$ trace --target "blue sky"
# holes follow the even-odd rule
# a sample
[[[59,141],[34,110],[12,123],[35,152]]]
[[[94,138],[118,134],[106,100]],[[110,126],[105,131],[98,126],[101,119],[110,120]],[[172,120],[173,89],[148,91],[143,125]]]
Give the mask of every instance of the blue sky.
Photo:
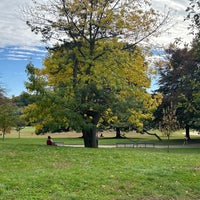
[[[30,61],[37,67],[42,67],[42,61],[46,54],[44,46],[45,46],[40,40],[41,38],[30,31],[29,27],[27,27],[25,21],[22,20],[22,16],[20,14],[20,9],[23,7],[31,4],[31,0],[12,0],[12,2],[7,0],[1,0],[0,5],[0,72],[0,83],[6,90],[7,96],[18,95],[23,91],[25,91],[24,82],[28,79],[25,72],[26,66]],[[166,7],[176,9],[173,13],[173,21],[175,25],[171,29],[160,36],[156,39],[151,40],[152,44],[167,45],[171,42],[173,42],[175,38],[180,37],[187,42],[191,40],[191,36],[188,35],[187,26],[189,25],[182,21],[186,15],[185,10],[189,1],[185,0],[152,0],[152,3],[155,8],[161,12],[165,12]]]
[[[0,48],[0,83],[2,87],[6,89],[6,94],[9,96],[16,95],[14,96],[18,95],[23,91],[25,91],[24,84],[24,83],[27,79],[27,76],[25,71],[26,69],[27,64],[31,62],[32,63],[36,66],[40,68],[42,67],[42,61],[46,54],[46,51],[44,47],[38,47],[26,48],[14,46],[6,46],[8,47]]]

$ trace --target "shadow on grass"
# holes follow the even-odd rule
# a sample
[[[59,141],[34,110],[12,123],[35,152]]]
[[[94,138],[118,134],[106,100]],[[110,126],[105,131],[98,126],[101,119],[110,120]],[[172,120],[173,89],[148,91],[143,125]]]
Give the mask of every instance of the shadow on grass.
[[[184,139],[182,138],[172,138],[168,140],[167,137],[163,137],[162,140],[163,141],[160,141],[155,138],[143,138],[137,137],[133,138],[125,137],[120,138],[112,137],[106,137],[104,138],[99,138],[99,143],[102,144],[108,144],[125,143],[140,143],[144,142],[149,143],[153,143],[157,145],[183,145],[184,143]],[[193,138],[186,144],[200,144],[200,138]]]

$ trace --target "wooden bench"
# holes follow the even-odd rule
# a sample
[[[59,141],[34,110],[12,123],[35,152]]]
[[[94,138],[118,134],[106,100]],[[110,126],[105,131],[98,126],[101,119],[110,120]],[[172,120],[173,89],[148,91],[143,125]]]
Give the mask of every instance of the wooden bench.
[[[140,143],[136,143],[136,147],[147,148],[147,147],[150,148],[154,148],[155,146],[155,144],[154,143],[150,143],[142,142]]]
[[[135,144],[136,143],[118,143],[117,142],[116,147],[121,147],[134,148]]]
[[[155,146],[155,144],[154,143],[150,143],[143,142],[139,143],[118,143],[117,142],[116,147],[121,148],[123,147],[124,149],[124,147],[129,148],[154,148]]]
[[[119,148],[121,147],[134,148],[134,145],[136,144],[132,143],[118,143],[117,142],[116,147],[120,147]]]

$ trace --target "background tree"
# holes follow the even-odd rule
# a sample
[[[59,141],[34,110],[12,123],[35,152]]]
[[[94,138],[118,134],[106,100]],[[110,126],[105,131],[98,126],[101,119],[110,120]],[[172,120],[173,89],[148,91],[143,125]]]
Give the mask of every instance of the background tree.
[[[189,5],[186,10],[187,14],[188,13],[186,17],[187,20],[191,20],[191,24],[189,25],[190,31],[191,29],[191,33],[195,34],[196,33],[198,34],[200,30],[200,4],[198,0],[188,0],[189,4]]]
[[[187,47],[183,48],[172,47],[166,51],[169,55],[169,61],[166,66],[160,69],[160,73],[159,88],[157,91],[163,94],[163,101],[156,113],[157,113],[157,117],[158,121],[162,118],[162,110],[167,108],[172,102],[177,108],[177,116],[179,123],[181,127],[185,128],[186,132],[186,137],[190,139],[190,135],[189,130],[191,128],[199,130],[199,104],[198,100],[199,90],[199,57],[199,45],[198,39],[194,39],[191,49]]]
[[[193,44],[194,53],[195,59],[197,63],[196,67],[195,72],[193,75],[192,80],[190,85],[192,90],[193,90],[193,101],[187,103],[190,108],[191,112],[194,112],[194,116],[193,123],[192,123],[198,131],[200,129],[199,108],[199,95],[200,97],[199,90],[199,85],[200,81],[199,76],[199,70],[200,54],[199,56],[200,48],[200,5],[199,1],[195,0],[189,0],[189,5],[187,9],[186,10],[188,14],[186,18],[187,19],[191,20],[190,26],[189,27],[191,31],[195,36],[195,38]]]
[[[200,35],[198,34],[196,34],[196,36],[194,40],[192,45],[193,57],[195,61],[194,66],[195,66],[192,76],[191,74],[191,79],[188,87],[190,87],[191,93],[192,93],[191,98],[184,98],[187,100],[185,104],[188,108],[189,112],[193,114],[190,121],[190,126],[196,130],[200,131],[200,109],[199,105],[200,89],[200,79],[199,77],[200,73],[200,69],[199,65],[200,61],[200,39],[199,41]]]
[[[14,125],[15,129],[18,133],[18,137],[20,140],[21,134],[21,130],[25,128],[26,124],[26,122],[23,117],[23,110],[19,109],[21,108],[13,107],[15,109],[14,116],[15,121],[14,119]]]
[[[166,137],[167,135],[168,140],[168,142],[172,133],[180,128],[179,125],[179,123],[177,119],[176,113],[176,109],[171,102],[170,106],[165,109],[163,109],[163,113],[162,111],[163,116],[159,124],[159,128],[161,132],[165,134]],[[168,143],[168,152],[169,150],[169,142]]]
[[[34,103],[35,99],[34,101],[34,95],[32,95],[26,92],[22,92],[20,95],[16,96],[12,96],[11,100],[13,104],[17,106],[19,108],[23,108],[29,105],[30,104]]]
[[[2,131],[3,141],[6,133],[7,132],[9,132],[11,128],[11,112],[9,100],[5,95],[5,89],[1,87],[0,88],[0,131]]]
[[[3,135],[2,139],[4,140],[5,138],[5,134],[9,132],[10,132],[11,128],[14,126],[14,122],[15,120],[13,106],[8,99],[4,101],[5,102],[0,105],[0,129],[2,132],[2,137]]]
[[[152,35],[158,32],[164,23],[167,21],[168,17],[164,17],[162,21],[159,21],[159,15],[151,7],[149,1],[112,1],[108,0],[88,1],[90,0],[76,1],[56,0],[47,3],[47,6],[34,0],[35,8],[26,11],[26,17],[31,17],[26,22],[33,32],[42,34],[44,40],[49,40],[56,38],[62,43],[55,46],[49,51],[49,55],[44,62],[45,68],[41,70],[33,67],[27,67],[29,81],[26,85],[28,89],[37,95],[37,102],[34,106],[34,113],[37,109],[37,120],[42,120],[41,124],[46,119],[45,125],[50,119],[53,114],[47,115],[49,119],[43,117],[45,112],[54,113],[50,111],[44,111],[45,105],[51,105],[53,110],[59,114],[69,126],[76,130],[82,130],[86,147],[97,147],[97,142],[96,131],[103,116],[107,113],[114,115],[117,113],[113,109],[113,103],[117,105],[128,103],[128,99],[134,100],[134,106],[128,108],[129,113],[128,118],[132,123],[139,124],[140,119],[147,117],[149,115],[140,110],[138,113],[137,106],[140,105],[146,111],[149,107],[153,107],[156,103],[146,91],[150,84],[148,75],[149,70],[141,49],[137,47],[137,44],[147,39]],[[144,5],[145,9],[141,9]],[[140,116],[137,118],[132,116]]]
[[[24,114],[24,110],[28,105],[33,104],[35,100],[34,99],[34,95],[32,95],[26,92],[22,92],[20,95],[16,96],[12,96],[11,101],[14,107],[14,114],[15,120],[14,125],[15,129],[18,133],[18,138],[22,137],[21,136],[21,130],[25,128],[26,125],[31,125],[31,124],[25,121]]]

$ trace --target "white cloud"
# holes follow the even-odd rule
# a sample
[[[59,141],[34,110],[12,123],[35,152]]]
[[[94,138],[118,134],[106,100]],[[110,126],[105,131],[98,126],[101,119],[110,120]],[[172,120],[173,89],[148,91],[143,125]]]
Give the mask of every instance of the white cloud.
[[[154,8],[158,10],[162,13],[163,13],[170,9],[171,11],[172,24],[173,26],[167,31],[161,35],[157,38],[156,38],[155,42],[157,42],[161,44],[167,45],[174,42],[176,38],[181,38],[183,42],[182,45],[186,44],[184,43],[189,43],[192,41],[193,35],[190,34],[188,29],[189,23],[189,21],[185,21],[184,19],[185,19],[187,15],[186,11],[185,11],[188,5],[188,0],[152,0],[152,4]]]
[[[38,47],[16,47],[8,46],[10,47],[0,48],[0,51],[1,55],[0,60],[31,60],[32,58],[37,59],[38,59],[42,60],[45,56],[47,52],[44,48]]]
[[[1,0],[0,7],[0,39],[1,37],[0,43],[0,47],[4,47],[12,45],[21,46],[38,46],[42,45],[42,44],[39,37],[30,31],[29,27],[27,27],[26,23],[20,17],[20,5],[26,5],[30,4],[31,0],[17,0],[13,1]]]
[[[27,51],[32,51],[40,53],[46,53],[47,52],[46,49],[37,47],[36,45],[35,47],[29,46],[20,46],[16,47],[16,46],[11,49],[15,50],[19,50],[18,51],[22,50]]]
[[[0,48],[11,46],[17,46],[23,48],[33,48],[36,46],[40,46],[44,44],[40,40],[41,38],[33,33],[32,33],[30,29],[26,24],[20,17],[20,7],[26,6],[31,4],[31,0],[16,0],[12,1],[5,0],[1,0],[0,7]],[[155,40],[156,41],[161,44],[169,44],[169,42],[173,42],[175,38],[179,37],[183,38],[185,42],[191,41],[192,36],[188,35],[187,26],[188,28],[188,23],[183,21],[186,14],[185,10],[188,4],[188,0],[152,0],[152,6],[164,14],[166,7],[176,10],[173,13],[173,22],[175,22],[175,26],[164,34]]]
[[[171,8],[180,12],[182,12],[187,8],[185,8],[188,4],[188,0],[161,0],[163,1],[159,0],[152,0],[152,4],[156,9],[161,10],[165,7],[167,7]]]

